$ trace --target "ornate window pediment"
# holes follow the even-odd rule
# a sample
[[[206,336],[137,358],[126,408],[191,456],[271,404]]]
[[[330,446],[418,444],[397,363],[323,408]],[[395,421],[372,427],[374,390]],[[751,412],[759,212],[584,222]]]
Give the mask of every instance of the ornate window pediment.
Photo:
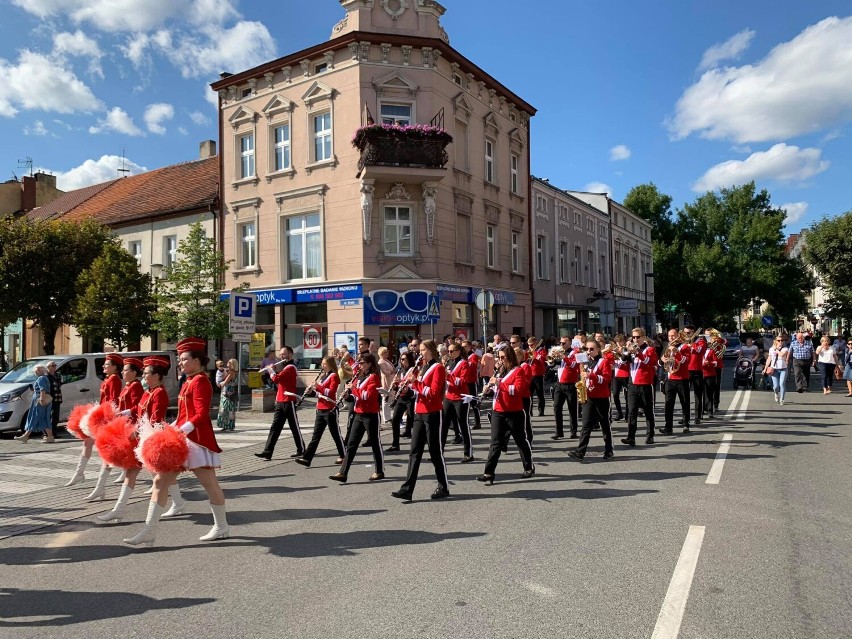
[[[236,129],[241,124],[256,121],[257,115],[254,111],[244,106],[240,106],[236,110],[228,119],[228,122]]]
[[[269,120],[277,114],[284,112],[292,112],[295,106],[295,104],[289,100],[277,94],[276,93],[261,111]]]
[[[461,115],[465,120],[469,120],[473,112],[473,108],[467,100],[463,91],[459,93],[452,99],[454,112],[458,115]]]
[[[379,98],[387,96],[396,96],[415,97],[420,87],[400,73],[395,71],[380,78],[375,79],[372,84]]]
[[[325,100],[333,100],[335,96],[335,90],[322,82],[316,81],[311,84],[311,85],[304,95],[303,93],[302,99],[308,107],[312,107],[314,103]]]
[[[519,128],[513,128],[509,133],[510,142],[522,148],[526,145],[523,137]]]
[[[397,265],[381,275],[378,279],[384,280],[385,279],[403,279],[418,280],[423,279],[411,270],[402,265]]]
[[[493,111],[487,114],[483,119],[484,124],[486,131],[491,130],[496,134],[500,131],[500,127],[498,119]]]

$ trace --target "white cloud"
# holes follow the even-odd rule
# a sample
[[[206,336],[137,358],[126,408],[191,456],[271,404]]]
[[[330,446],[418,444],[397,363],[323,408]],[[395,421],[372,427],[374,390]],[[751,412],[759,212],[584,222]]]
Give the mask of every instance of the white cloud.
[[[188,130],[184,127],[183,126],[179,126],[177,129],[177,130],[180,134],[185,136],[189,134]]]
[[[803,218],[809,208],[809,204],[803,201],[783,204],[777,208],[785,210],[787,214],[785,224],[795,224]]]
[[[179,34],[167,43],[157,43],[161,50],[181,72],[184,77],[210,76],[229,69],[240,70],[251,68],[276,56],[276,44],[265,25],[259,22],[242,21],[229,28],[211,24],[199,28],[195,35]]]
[[[94,134],[111,131],[132,136],[139,136],[143,135],[142,130],[137,127],[130,116],[121,107],[113,107],[107,114],[105,118],[99,120],[97,125],[89,128],[89,133]]]
[[[738,59],[743,52],[749,47],[755,35],[754,31],[746,29],[729,38],[726,42],[715,44],[705,51],[699,66],[700,71],[717,66],[720,61],[727,60],[733,60]]]
[[[608,185],[604,183],[600,182],[590,182],[581,190],[592,193],[606,193],[611,199],[613,196],[613,189]]]
[[[189,116],[191,120],[195,125],[200,126],[205,126],[211,124],[211,118],[202,112],[198,111],[195,111],[191,113],[190,112]]]
[[[166,129],[162,124],[163,121],[170,120],[174,117],[174,109],[172,105],[167,103],[155,103],[150,105],[145,109],[144,117],[148,130],[153,133],[160,135],[166,134]]]
[[[795,146],[778,143],[766,151],[754,153],[744,160],[730,160],[713,166],[693,184],[693,191],[701,192],[739,185],[752,181],[771,180],[783,182],[796,182],[805,180],[827,169],[831,163],[821,158],[821,150],[814,148],[801,149]]]
[[[625,160],[631,157],[631,149],[624,144],[615,146],[610,149],[610,161],[616,161]]]
[[[17,64],[12,64],[0,58],[0,116],[13,117],[20,109],[50,111],[61,113],[90,112],[102,109],[103,105],[94,95],[89,87],[80,80],[74,73],[47,56],[27,50],[20,51]]]
[[[673,139],[682,139],[694,133],[709,139],[727,139],[740,143],[780,140],[836,127],[852,119],[852,57],[849,45],[852,40],[852,17],[843,18],[831,17],[807,28],[792,40],[778,45],[763,59],[752,65],[711,69],[683,93],[676,105],[674,116],[666,123]]]
[[[102,78],[104,75],[100,62],[103,55],[98,44],[94,39],[90,38],[78,29],[75,33],[63,32],[54,35],[54,40],[53,57],[61,60],[66,55],[90,58],[89,68],[89,72]]]
[[[37,119],[32,126],[25,126],[23,131],[25,135],[44,136],[49,133],[48,129],[44,126],[43,122]]]
[[[115,155],[103,155],[100,159],[96,160],[89,159],[79,166],[68,171],[57,173],[57,187],[64,191],[73,190],[115,179],[124,175],[134,175],[148,171],[147,169],[126,158]],[[119,168],[129,169],[129,173],[118,173]]]

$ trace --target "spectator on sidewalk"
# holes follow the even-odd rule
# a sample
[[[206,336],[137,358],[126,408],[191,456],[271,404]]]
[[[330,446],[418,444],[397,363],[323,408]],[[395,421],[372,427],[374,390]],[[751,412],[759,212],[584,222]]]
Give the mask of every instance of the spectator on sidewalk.
[[[845,357],[843,358],[844,366],[843,378],[846,380],[848,392],[846,396],[848,397],[852,397],[852,341],[846,341],[847,349],[845,353]]]
[[[50,393],[52,397],[51,418],[52,431],[55,437],[58,432],[58,427],[62,398],[61,388],[62,384],[61,376],[57,373],[57,366],[55,362],[51,361],[47,363],[48,377],[50,384]]]
[[[831,394],[835,368],[840,365],[840,361],[835,351],[831,345],[829,337],[823,336],[820,345],[816,350],[816,354],[818,361],[818,367],[821,373],[822,385],[824,394]]]
[[[767,375],[771,376],[774,393],[774,399],[782,405],[784,404],[786,389],[785,389],[790,357],[790,352],[784,343],[783,336],[779,336],[774,339],[773,346],[769,349],[769,353],[767,357],[767,365],[765,371]]]
[[[800,393],[808,391],[810,379],[810,368],[816,364],[816,355],[814,350],[812,341],[806,338],[805,334],[799,330],[790,345],[790,360],[792,364],[796,387],[796,392]]]
[[[237,397],[237,387],[238,363],[236,359],[230,359],[227,364],[221,371],[217,371],[217,385],[221,392],[219,410],[217,418],[217,425],[220,431],[231,431],[235,430],[235,416]],[[220,382],[219,375],[222,371],[224,374]]]

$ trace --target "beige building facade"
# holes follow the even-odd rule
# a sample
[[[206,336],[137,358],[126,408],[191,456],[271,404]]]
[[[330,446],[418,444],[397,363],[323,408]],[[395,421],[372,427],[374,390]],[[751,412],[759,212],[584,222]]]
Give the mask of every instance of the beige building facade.
[[[566,191],[556,187],[547,180],[532,177],[533,228],[532,233],[532,263],[534,282],[536,324],[542,336],[574,335],[577,330],[613,332],[614,327],[614,307],[611,283],[610,222],[609,215]]]
[[[487,325],[488,333],[529,330],[532,324],[529,266],[529,127],[534,108],[452,48],[440,21],[445,7],[431,0],[339,0],[346,14],[333,29],[330,41],[222,79],[211,86],[219,94],[223,216],[221,234],[225,258],[235,260],[225,288],[247,283],[257,299],[257,329],[267,334],[267,345],[293,345],[301,368],[317,367],[321,350],[366,336],[392,348],[416,335],[440,338],[447,334],[481,335],[480,319],[474,303],[477,293],[486,288],[495,297]],[[390,127],[431,126],[446,130],[454,140],[443,150],[433,139],[412,143],[385,129],[359,149],[351,144],[356,131],[369,121]],[[321,349],[307,338],[320,333]]]

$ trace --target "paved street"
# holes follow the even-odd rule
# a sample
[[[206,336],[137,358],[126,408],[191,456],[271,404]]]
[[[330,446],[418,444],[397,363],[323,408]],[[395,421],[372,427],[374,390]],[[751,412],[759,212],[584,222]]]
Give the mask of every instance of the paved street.
[[[189,515],[161,523],[155,547],[142,551],[124,546],[120,541],[140,528],[148,500],[138,488],[128,519],[118,525],[94,525],[94,515],[111,508],[119,487],[110,485],[107,501],[83,505],[98,469],[93,459],[82,487],[62,488],[79,454],[79,443],[68,440],[51,446],[0,439],[0,630],[0,637],[183,637],[198,628],[205,637],[697,637],[849,637],[852,624],[852,525],[849,472],[852,401],[844,392],[792,394],[781,408],[767,391],[732,391],[724,384],[721,415],[687,435],[657,436],[657,444],[629,449],[617,442],[615,459],[604,462],[599,432],[584,464],[567,458],[568,440],[552,442],[552,411],[534,420],[536,477],[521,481],[519,456],[511,450],[500,462],[494,487],[473,481],[484,465],[488,428],[474,432],[477,463],[462,466],[460,445],[446,447],[453,499],[433,503],[428,497],[435,485],[430,463],[425,459],[413,504],[390,498],[405,472],[405,452],[386,456],[387,481],[368,483],[372,459],[365,449],[355,460],[348,485],[335,485],[326,478],[335,470],[330,438],[309,470],[291,462],[292,441],[283,439],[272,463],[256,460],[270,416],[244,415],[236,433],[220,436],[232,538],[207,545],[196,540],[212,523],[203,491],[188,477],[181,482],[190,501]],[[300,412],[307,433],[313,414]],[[616,423],[616,441],[624,435],[625,423]]]

